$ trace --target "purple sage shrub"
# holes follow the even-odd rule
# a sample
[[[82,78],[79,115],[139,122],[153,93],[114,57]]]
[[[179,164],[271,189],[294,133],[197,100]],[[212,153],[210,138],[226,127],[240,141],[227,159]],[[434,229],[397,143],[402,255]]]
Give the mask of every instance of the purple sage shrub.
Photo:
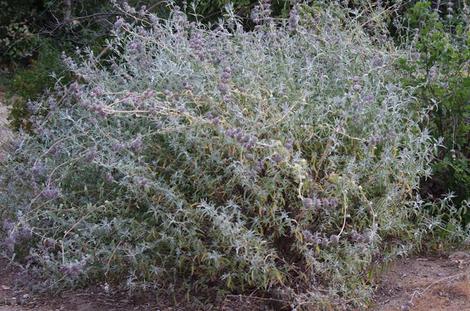
[[[325,6],[320,12],[299,3],[286,20],[272,19],[268,0],[256,6],[252,16],[257,28],[245,32],[235,17],[210,28],[189,19],[176,8],[167,20],[125,7],[127,19],[116,19],[106,66],[99,65],[102,60],[90,51],[83,51],[80,63],[64,55],[64,62],[79,80],[69,86],[59,86],[53,95],[60,105],[36,122],[42,126],[35,136],[21,132],[17,148],[0,168],[0,215],[20,221],[41,239],[27,238],[30,258],[52,285],[71,285],[88,280],[118,283],[128,289],[140,286],[172,284],[176,278],[238,293],[255,290],[267,295],[278,289],[287,294],[281,298],[294,306],[318,309],[323,302],[361,310],[370,299],[370,288],[361,280],[365,270],[376,256],[394,256],[385,238],[392,236],[407,245],[407,229],[417,225],[414,191],[421,177],[428,175],[433,146],[428,133],[418,125],[423,114],[409,112],[413,102],[412,90],[402,87],[393,63],[406,52],[389,45],[376,46],[358,21],[343,20],[337,6]],[[13,251],[16,241],[11,234],[10,220],[3,224],[4,244]],[[31,105],[38,109],[49,103],[46,97]]]

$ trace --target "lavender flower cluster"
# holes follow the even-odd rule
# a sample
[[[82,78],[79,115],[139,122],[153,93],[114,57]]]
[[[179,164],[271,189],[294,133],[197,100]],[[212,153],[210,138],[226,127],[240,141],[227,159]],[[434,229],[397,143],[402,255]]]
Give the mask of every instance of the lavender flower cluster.
[[[320,246],[324,247],[331,246],[337,246],[340,240],[340,236],[336,234],[333,234],[328,237],[322,237],[318,232],[314,234],[307,230],[304,230],[302,233],[304,238],[306,242],[311,244],[315,246]]]
[[[231,72],[232,74],[230,67],[225,67],[222,73],[220,78],[220,82],[218,86],[218,89],[222,95],[226,95],[229,91],[230,89],[229,84],[231,77]]]
[[[23,242],[31,240],[33,236],[33,232],[31,228],[26,224],[19,225],[15,222],[9,219],[4,219],[2,226],[3,231],[6,232],[6,236],[3,240],[3,245],[8,255],[14,254],[15,246]]]
[[[230,128],[225,131],[225,135],[233,139],[234,139],[245,148],[249,150],[251,150],[256,144],[258,140],[256,136],[245,133],[242,129],[238,128]]]
[[[271,1],[269,0],[262,0],[259,4],[255,5],[251,13],[251,18],[255,24],[260,24],[270,19],[272,13],[271,8]]]

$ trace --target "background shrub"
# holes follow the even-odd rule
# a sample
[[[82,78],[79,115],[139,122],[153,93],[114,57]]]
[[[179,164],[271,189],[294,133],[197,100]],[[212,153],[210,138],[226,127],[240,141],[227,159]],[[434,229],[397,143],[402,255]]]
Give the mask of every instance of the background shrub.
[[[38,48],[39,54],[37,59],[33,59],[28,67],[24,68],[18,68],[8,81],[7,94],[7,102],[11,107],[9,118],[13,128],[18,129],[29,129],[30,125],[28,120],[32,112],[28,106],[28,101],[32,100],[36,100],[42,96],[45,91],[53,87],[59,76],[64,83],[70,78],[60,58],[61,52],[44,39]]]
[[[470,124],[470,79],[469,72],[470,50],[470,40],[469,15],[468,8],[463,8],[455,13],[455,4],[451,2],[441,8],[442,16],[432,8],[430,2],[419,2],[407,12],[405,24],[410,26],[403,29],[404,35],[412,40],[411,44],[415,58],[401,62],[401,67],[406,72],[404,83],[416,87],[417,103],[423,107],[431,107],[426,125],[436,139],[441,139],[438,156],[433,166],[432,178],[425,183],[422,192],[438,198],[449,192],[454,192],[454,200],[458,207],[464,201],[470,199]],[[468,222],[470,218],[468,214],[464,218],[464,222]]]
[[[19,0],[14,3],[11,1],[0,1],[0,64],[15,62],[19,63],[23,61],[27,63],[29,58],[33,57],[34,48],[37,41],[37,36],[33,27],[34,23],[34,16],[36,16],[36,12],[32,9],[31,1],[23,1]]]

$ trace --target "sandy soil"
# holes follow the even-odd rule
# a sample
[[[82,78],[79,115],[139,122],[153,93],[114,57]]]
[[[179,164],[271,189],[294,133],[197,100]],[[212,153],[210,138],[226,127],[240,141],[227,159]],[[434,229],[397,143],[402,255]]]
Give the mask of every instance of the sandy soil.
[[[457,311],[470,310],[470,251],[465,252],[456,252],[448,256],[421,257],[400,261],[394,264],[382,277],[375,298],[376,306],[373,310],[381,311],[402,310],[414,310],[419,311],[438,310]]]

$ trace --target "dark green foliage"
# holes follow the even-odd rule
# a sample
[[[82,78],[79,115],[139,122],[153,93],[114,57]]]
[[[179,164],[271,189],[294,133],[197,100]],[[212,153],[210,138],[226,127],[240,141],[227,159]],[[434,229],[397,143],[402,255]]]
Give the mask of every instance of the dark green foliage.
[[[438,158],[433,167],[433,175],[423,189],[433,196],[440,196],[449,192],[454,192],[456,196],[455,203],[459,204],[470,197],[470,127],[469,123],[470,115],[470,79],[468,66],[470,58],[470,41],[468,19],[468,15],[463,11],[458,15],[439,16],[438,12],[432,9],[430,2],[419,2],[407,12],[406,17],[409,28],[404,29],[404,35],[410,37],[414,36],[415,55],[412,60],[401,62],[401,67],[406,73],[404,82],[415,87],[418,101],[421,106],[430,108],[427,125],[436,139],[442,139],[442,143],[438,151]]]
[[[0,1],[0,64],[17,63],[27,63],[33,57],[33,53],[37,44],[37,36],[32,28],[34,21],[34,16],[36,16],[36,12],[33,7],[33,1]]]
[[[193,0],[188,2],[187,8],[191,11],[192,6],[195,5],[197,15],[201,16],[202,20],[205,22],[217,21],[225,12],[225,8],[230,2],[233,6],[234,10],[240,17],[245,19],[245,24],[249,23],[251,9],[260,1],[254,0],[236,0],[232,1],[226,0],[209,0],[195,1]],[[289,0],[272,0],[271,3],[271,8],[274,16],[287,16],[291,6]],[[185,1],[179,1],[182,6]]]
[[[62,80],[67,80],[67,75],[60,59],[60,51],[44,39],[38,48],[38,58],[32,61],[28,67],[18,69],[13,76],[8,85],[7,103],[11,105],[10,121],[13,128],[17,129],[21,127],[29,128],[26,121],[30,114],[27,108],[27,104],[28,100],[34,100],[40,97],[44,91],[53,86],[56,80],[53,76],[53,72],[62,77]]]

